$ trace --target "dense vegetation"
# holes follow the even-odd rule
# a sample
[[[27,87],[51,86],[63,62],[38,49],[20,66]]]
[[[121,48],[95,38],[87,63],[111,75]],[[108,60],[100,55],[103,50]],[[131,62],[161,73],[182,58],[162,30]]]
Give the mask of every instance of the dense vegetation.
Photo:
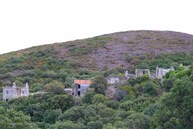
[[[37,128],[54,129],[52,128],[61,129],[65,128],[68,129],[106,129],[119,129],[134,128],[138,129],[161,128],[184,128],[189,129],[193,128],[192,122],[193,102],[193,66],[188,69],[184,69],[183,67],[179,67],[176,71],[169,72],[162,84],[158,79],[150,80],[146,75],[135,79],[130,79],[123,84],[119,84],[113,99],[108,99],[102,92],[100,93],[96,90],[91,90],[82,97],[74,97],[61,92],[55,92],[55,89],[47,93],[30,96],[12,100],[7,102],[1,102],[1,113],[0,117],[2,118],[0,122],[2,128],[12,127],[15,128],[23,128],[24,124],[28,128]],[[95,79],[94,89],[101,89],[102,85],[106,85],[100,76]],[[13,122],[17,124],[12,125]]]
[[[37,47],[6,54],[0,56],[0,92],[4,85],[11,85],[14,81],[18,85],[28,82],[30,85],[30,92],[47,91],[43,94],[36,94],[32,96],[15,99],[5,102],[0,100],[0,127],[3,129],[12,128],[16,129],[25,128],[62,129],[144,129],[157,128],[188,129],[193,128],[193,120],[192,116],[193,110],[193,55],[192,51],[188,50],[192,43],[192,39],[188,36],[179,36],[176,33],[173,39],[160,35],[156,32],[144,33],[146,32],[136,32],[136,36],[130,37],[133,41],[121,40],[120,35],[125,35],[123,33],[101,36],[88,39]],[[115,94],[110,98],[104,93],[108,87],[105,77],[113,74],[122,77],[125,70],[129,70],[129,73],[134,73],[135,68],[149,68],[153,74],[157,66],[168,68],[174,65],[175,71],[168,72],[163,81],[155,79],[151,79],[147,76],[133,78],[115,85]],[[117,64],[124,62],[124,65],[113,65],[112,67],[107,64],[102,65],[90,55],[95,55],[100,59],[102,55],[97,55],[98,50],[108,49],[114,45],[118,50],[122,44],[131,45],[137,50],[129,50],[122,51],[121,60],[117,59]],[[63,88],[72,86],[74,79],[92,79],[93,83],[87,93],[81,97],[76,97],[65,94]],[[143,51],[143,53],[134,53],[139,49],[134,46],[139,46],[142,41],[145,45],[147,41],[154,51],[158,43],[162,43],[167,47],[166,43],[174,48],[177,46],[190,44],[183,50],[168,52],[165,51],[156,53],[153,51]],[[107,57],[103,57],[106,62],[117,57],[113,53]],[[186,66],[191,65],[190,69],[178,65],[182,64]],[[120,40],[121,44],[117,44]]]

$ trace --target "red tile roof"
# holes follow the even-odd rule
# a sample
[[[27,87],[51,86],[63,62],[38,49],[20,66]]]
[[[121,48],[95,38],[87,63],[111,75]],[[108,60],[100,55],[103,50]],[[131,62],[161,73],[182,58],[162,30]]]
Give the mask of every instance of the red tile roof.
[[[92,83],[91,80],[74,80],[74,83],[79,84],[89,84],[90,85]]]

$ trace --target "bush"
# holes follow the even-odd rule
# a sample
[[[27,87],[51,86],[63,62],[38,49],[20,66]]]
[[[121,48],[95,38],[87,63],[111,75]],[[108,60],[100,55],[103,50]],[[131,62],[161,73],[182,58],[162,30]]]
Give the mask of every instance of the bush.
[[[101,94],[105,95],[105,91],[107,87],[107,80],[102,76],[98,76],[96,77],[95,77],[94,81],[91,85],[91,86],[89,87],[94,88],[95,93],[100,94]]]
[[[148,83],[144,83],[142,86],[143,90],[143,93],[147,93],[153,96],[156,96],[158,93],[157,89],[158,87],[159,86],[152,82],[146,82]]]
[[[44,88],[46,92],[51,92],[55,94],[63,94],[64,92],[64,86],[61,82],[55,81],[53,82],[49,82],[51,83],[46,84]]]
[[[100,94],[97,94],[93,96],[92,104],[93,103],[104,103],[107,99],[104,95]]]

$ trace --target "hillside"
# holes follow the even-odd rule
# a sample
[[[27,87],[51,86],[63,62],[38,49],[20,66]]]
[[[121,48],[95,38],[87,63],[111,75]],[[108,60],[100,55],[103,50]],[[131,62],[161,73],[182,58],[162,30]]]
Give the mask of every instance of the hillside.
[[[146,55],[151,54],[156,55],[162,53],[167,53],[184,52],[189,53],[193,51],[193,35],[184,34],[184,33],[165,31],[129,31],[127,32],[123,32],[104,35],[91,38],[87,39],[71,41],[70,42],[58,43],[43,46],[39,46],[6,54],[0,56],[1,61],[6,59],[15,58],[21,58],[26,55],[29,57],[23,62],[27,62],[30,64],[34,64],[41,65],[41,59],[43,57],[51,56],[57,59],[61,59],[66,61],[70,61],[78,64],[83,68],[93,69],[97,70],[106,67],[110,69],[118,67],[127,67],[131,65],[125,60],[126,55],[129,54],[134,56],[139,55]],[[31,62],[32,57],[34,56],[40,59],[40,60]]]
[[[138,129],[167,128],[174,129],[178,128],[189,129],[193,129],[193,119],[192,119],[193,105],[193,36],[177,32],[145,31],[130,31],[111,34],[86,39],[40,46],[30,48],[6,54],[0,55],[0,127],[3,129],[11,128],[18,129],[24,128],[43,129],[102,129]],[[12,85],[13,81],[19,86],[27,82],[29,83],[30,93],[35,93],[25,97],[20,97],[16,99],[11,99],[7,101],[2,101],[2,87]],[[126,69],[132,74],[136,68],[146,68],[150,69],[151,73],[155,73],[155,68],[158,66],[162,68],[167,68],[172,65],[174,69],[168,72],[161,80],[157,78],[151,78],[147,75],[132,77],[126,80],[124,73]],[[73,88],[73,83],[74,79],[90,79],[92,83],[86,93],[79,96],[65,93],[64,88]],[[120,77],[120,82],[113,84],[108,84],[106,78],[110,75]],[[7,90],[5,94],[11,93]]]
[[[158,65],[160,65],[159,62],[163,62],[164,56],[160,57],[158,62],[154,63],[154,66],[149,66],[151,59],[157,58],[157,55],[171,53],[184,53],[188,54],[193,52],[193,35],[183,33],[167,31],[129,31],[127,32],[122,32],[104,35],[86,39],[72,41],[60,43],[56,43],[48,45],[44,45],[21,50],[1,55],[0,56],[0,77],[1,81],[5,84],[6,80],[9,83],[17,80],[20,82],[39,82],[43,84],[50,81],[49,79],[60,79],[59,81],[65,82],[66,77],[70,77],[71,83],[73,78],[89,78],[95,76],[100,71],[104,71],[113,69],[117,68],[130,69],[131,72],[136,67],[145,67],[153,69]],[[180,56],[182,61],[177,63],[182,63],[186,65],[190,64],[192,61],[186,62],[192,58],[192,56],[184,63],[184,55]],[[176,63],[175,59],[171,60],[172,61],[165,60],[166,67],[172,64],[168,63]],[[64,79],[60,80],[62,75]]]

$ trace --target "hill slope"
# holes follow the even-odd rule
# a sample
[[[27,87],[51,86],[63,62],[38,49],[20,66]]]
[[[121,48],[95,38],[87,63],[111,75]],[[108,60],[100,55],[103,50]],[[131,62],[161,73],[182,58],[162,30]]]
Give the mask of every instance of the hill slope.
[[[177,32],[165,31],[130,31],[126,32],[122,32],[104,35],[86,39],[72,41],[61,43],[55,43],[53,44],[34,47],[6,54],[0,55],[0,78],[3,82],[10,81],[19,80],[23,82],[27,81],[36,82],[38,78],[38,82],[44,82],[41,80],[49,78],[56,79],[59,77],[64,76],[64,80],[59,81],[65,81],[66,77],[73,73],[76,74],[77,70],[80,74],[72,77],[79,78],[85,78],[90,77],[95,75],[97,71],[103,70],[107,70],[115,68],[130,68],[134,67],[139,64],[141,59],[149,59],[154,58],[158,55],[162,53],[178,53],[180,52],[189,53],[193,52],[193,35],[186,34]],[[96,71],[93,74],[87,71],[88,70]]]
[[[193,36],[187,34],[172,32],[144,31],[133,31],[131,32],[125,32],[110,34],[87,39],[41,46],[35,47],[6,54],[0,56],[0,118],[2,118],[0,124],[1,128],[14,127],[19,128],[26,127],[46,129],[57,129],[62,128],[69,129],[88,129],[135,128],[145,129],[154,128],[193,128],[192,111],[193,113],[193,61]],[[112,92],[113,85],[108,87],[104,77],[114,74],[124,78],[124,70],[129,70],[130,74],[136,68],[149,68],[152,74],[157,66],[164,67],[169,67],[172,65],[177,70],[171,71],[164,77],[162,83],[157,79],[150,80],[147,76],[129,79],[127,81],[115,84],[115,85]],[[7,102],[1,101],[2,97],[2,85],[10,85],[14,81],[17,85],[28,82],[30,87],[30,93],[43,90],[48,91],[44,94],[36,94],[11,100]],[[74,79],[86,79],[94,77],[94,84],[90,87],[94,90],[89,90],[86,94],[80,97],[75,97],[65,94],[63,88],[66,87],[71,87]],[[105,89],[111,89],[107,94],[113,92],[112,98],[105,97]],[[180,62],[186,65],[192,64],[188,69],[179,66]],[[17,120],[22,117],[24,119]]]
[[[130,65],[125,59],[126,55],[129,54],[135,56],[145,55],[150,54],[156,55],[162,53],[169,53],[182,52],[189,53],[193,51],[193,35],[186,34],[177,32],[163,31],[130,31],[126,32],[123,32],[110,34],[87,39],[71,41],[70,42],[58,43],[47,45],[29,48],[30,49],[21,50],[16,52],[5,54],[0,56],[0,60],[11,59],[9,58],[20,57],[28,54],[28,58],[24,61],[30,64],[34,64],[34,63],[39,65],[38,63],[42,59],[40,58],[49,56],[67,61],[72,61],[85,68],[98,70],[106,67],[110,69],[118,67],[127,67]],[[36,62],[29,60],[35,56],[40,59]]]

